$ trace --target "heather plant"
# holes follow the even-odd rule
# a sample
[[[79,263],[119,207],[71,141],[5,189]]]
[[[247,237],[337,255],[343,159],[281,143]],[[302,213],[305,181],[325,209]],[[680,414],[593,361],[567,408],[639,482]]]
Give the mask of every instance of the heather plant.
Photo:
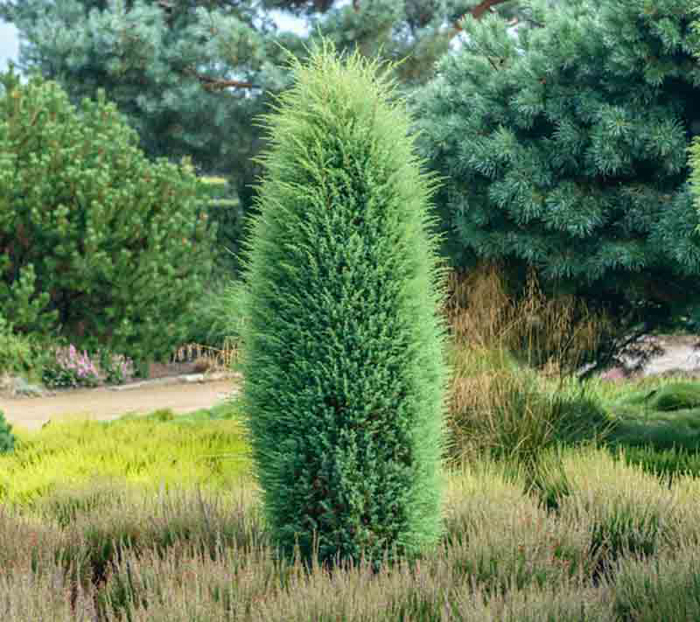
[[[59,388],[82,387],[95,387],[101,382],[99,363],[92,360],[86,350],[79,352],[72,343],[68,346],[58,346],[53,349],[53,362],[47,362],[42,371],[43,375],[43,381],[47,386]]]
[[[486,459],[469,463],[450,473],[445,498],[445,531],[440,547],[413,567],[403,564],[374,573],[368,563],[337,571],[333,576],[316,566],[310,574],[298,563],[288,564],[276,557],[258,493],[248,476],[251,467],[239,422],[199,416],[185,424],[157,414],[123,420],[52,425],[38,432],[18,432],[18,446],[12,454],[0,457],[0,594],[6,621],[44,620],[165,621],[172,622],[249,620],[259,622],[302,622],[331,619],[370,622],[438,619],[526,621],[696,620],[699,614],[698,563],[700,512],[697,502],[700,458],[696,450],[673,465],[679,476],[672,489],[665,482],[627,462],[627,453],[588,449],[561,452],[560,469],[543,469],[533,490],[529,490],[520,472]],[[672,464],[669,454],[647,455],[641,461]]]
[[[265,510],[275,544],[289,558],[297,544],[304,563],[358,562],[363,554],[376,572],[384,561],[411,558],[436,544],[441,533],[443,414],[448,373],[444,353],[444,328],[437,308],[442,294],[441,269],[430,230],[429,199],[434,181],[421,174],[408,135],[408,121],[387,80],[357,54],[340,62],[331,43],[315,49],[307,66],[292,61],[296,84],[280,98],[278,110],[265,117],[272,147],[262,162],[268,171],[260,186],[259,215],[251,219],[251,233],[246,243],[243,341],[243,408]]]
[[[129,381],[134,377],[135,371],[133,360],[122,354],[117,354],[113,353],[108,350],[103,349],[98,352],[99,362],[99,368],[106,382],[110,384],[122,384]]]

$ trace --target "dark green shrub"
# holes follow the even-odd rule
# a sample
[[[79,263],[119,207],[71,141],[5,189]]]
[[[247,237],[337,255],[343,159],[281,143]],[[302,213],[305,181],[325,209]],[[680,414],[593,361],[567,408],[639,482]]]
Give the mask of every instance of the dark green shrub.
[[[14,334],[13,327],[0,313],[0,376],[5,373],[14,374],[25,374],[31,370],[33,365],[33,359],[31,345],[28,339],[20,335]]]
[[[0,455],[14,451],[15,445],[15,437],[11,430],[13,426],[6,421],[3,411],[0,409]]]
[[[186,333],[185,315],[211,273],[212,234],[196,197],[196,178],[188,164],[179,167],[162,160],[150,163],[137,146],[138,137],[101,92],[96,103],[85,99],[77,111],[57,84],[34,77],[24,86],[11,74],[4,74],[6,93],[0,99],[0,311],[12,319],[18,332],[24,334],[57,332],[81,349],[93,351],[102,345],[140,361],[166,356]]]
[[[216,234],[214,264],[217,276],[226,277],[237,276],[240,271],[240,264],[239,255],[244,221],[242,204],[237,195],[236,189],[226,178],[214,176],[201,176],[199,180],[199,193],[208,217],[216,226]]]
[[[690,177],[690,186],[696,209],[700,215],[700,135],[695,137],[691,145],[688,149],[689,155]],[[700,303],[692,308],[687,319],[687,326],[692,332],[700,333]],[[696,7],[696,13],[699,19],[692,25],[696,32],[700,34],[700,7]],[[700,45],[697,54],[700,63]],[[700,234],[700,225],[697,230]]]
[[[670,411],[693,408],[700,408],[700,383],[671,383],[658,389],[649,400],[649,408],[658,411]]]
[[[391,85],[374,76],[375,67],[356,54],[343,67],[324,43],[323,50],[314,49],[308,67],[292,59],[296,85],[281,97],[279,110],[267,116],[271,149],[261,160],[268,168],[258,196],[259,215],[250,220],[252,236],[245,240],[244,273],[246,288],[243,334],[243,404],[271,538],[289,555],[297,539],[302,560],[359,562],[362,549],[375,570],[385,553],[389,562],[399,555],[409,557],[436,543],[442,534],[443,448],[445,398],[448,376],[445,342],[446,328],[439,314],[445,275],[436,258],[437,241],[429,234],[428,200],[433,189],[413,153],[405,109],[390,102]]]

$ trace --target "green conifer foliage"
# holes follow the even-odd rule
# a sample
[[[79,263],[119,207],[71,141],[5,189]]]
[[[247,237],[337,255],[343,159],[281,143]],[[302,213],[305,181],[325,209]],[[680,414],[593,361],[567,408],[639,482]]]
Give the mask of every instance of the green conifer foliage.
[[[282,96],[274,113],[264,116],[272,147],[260,161],[268,169],[259,189],[259,214],[249,220],[251,236],[245,240],[246,323],[243,329],[243,396],[253,455],[269,527],[278,546],[291,556],[296,536],[303,561],[360,560],[361,549],[376,568],[385,551],[390,561],[396,555],[410,556],[437,542],[441,534],[443,412],[448,371],[444,349],[445,327],[438,311],[444,292],[444,267],[436,257],[437,240],[428,233],[428,199],[434,188],[429,175],[421,174],[408,135],[409,120],[399,100],[391,101],[393,83],[356,53],[342,65],[331,42],[319,49],[314,47],[307,67],[291,58],[296,84]]]
[[[106,103],[102,92],[97,102],[85,100],[77,111],[57,84],[35,77],[22,86],[11,71],[2,78],[6,90],[0,98],[0,315],[12,320],[16,332],[26,334],[58,333],[85,349],[105,345],[138,361],[155,358],[170,352],[185,332],[184,318],[211,271],[211,232],[203,215],[198,216],[197,181],[190,167],[178,167],[166,161],[149,162],[138,147],[136,133],[126,125],[114,105]]]
[[[691,177],[691,188],[695,197],[695,205],[700,215],[700,136],[696,136],[689,150],[690,155]],[[693,27],[699,35],[700,33],[700,18],[693,25]],[[700,61],[700,44],[696,54],[699,63]],[[696,7],[696,13],[700,16],[700,7]],[[698,233],[700,233],[700,224],[698,227]],[[700,108],[700,103],[697,107]]]
[[[94,100],[100,87],[139,134],[140,146],[149,157],[167,157],[173,162],[190,155],[200,174],[224,175],[231,181],[228,199],[240,199],[240,208],[231,208],[230,213],[219,211],[220,223],[227,228],[218,263],[237,272],[239,263],[223,246],[237,254],[241,230],[241,218],[252,206],[253,184],[261,172],[251,158],[266,146],[252,120],[266,110],[272,93],[278,93],[290,86],[290,75],[283,63],[280,44],[303,60],[305,44],[321,35],[334,41],[340,51],[352,52],[356,45],[363,56],[403,61],[395,66],[401,86],[412,87],[432,77],[434,64],[461,32],[460,19],[468,12],[478,17],[495,10],[510,19],[522,18],[524,27],[530,24],[517,2],[501,0],[347,0],[205,0],[170,1],[156,0],[73,0],[64,3],[51,0],[0,0],[0,17],[16,26],[22,37],[19,64],[23,71],[38,69],[44,78],[58,81],[76,106],[86,97]],[[285,29],[279,16],[305,18],[309,37]]]
[[[451,176],[435,199],[450,237],[446,252],[455,266],[468,267],[480,259],[499,259],[523,273],[528,263],[535,267],[544,287],[584,296],[593,308],[604,307],[629,329],[642,325],[641,334],[675,318],[699,299],[700,243],[694,232],[699,222],[688,187],[689,171],[686,150],[693,136],[700,133],[700,66],[693,54],[700,40],[700,34],[691,28],[691,14],[698,0],[582,0],[547,6],[539,0],[529,3],[540,27],[509,34],[506,23],[495,16],[463,21],[469,39],[459,53],[439,61],[436,78],[412,97],[412,113],[423,136],[418,145],[434,170]]]

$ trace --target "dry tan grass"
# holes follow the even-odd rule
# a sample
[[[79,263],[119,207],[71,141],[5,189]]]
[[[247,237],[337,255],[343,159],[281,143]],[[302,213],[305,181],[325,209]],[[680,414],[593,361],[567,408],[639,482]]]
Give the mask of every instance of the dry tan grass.
[[[590,312],[586,304],[570,295],[561,295],[548,299],[541,290],[535,272],[530,270],[522,298],[515,301],[506,288],[501,267],[497,264],[485,264],[468,273],[452,272],[448,280],[449,296],[444,307],[457,347],[500,351],[505,350],[536,368],[558,375],[572,373],[579,368],[586,353],[595,349],[603,332],[609,327],[609,319],[602,315]]]
[[[451,329],[451,362],[454,370],[449,393],[449,423],[452,457],[473,455],[476,450],[499,451],[506,455],[531,454],[555,441],[556,431],[566,429],[566,410],[561,400],[553,397],[547,379],[556,379],[560,386],[579,368],[586,354],[596,347],[602,331],[607,329],[608,319],[591,314],[585,304],[566,295],[548,299],[538,285],[535,274],[531,271],[521,300],[514,300],[506,288],[501,269],[497,264],[485,264],[467,274],[451,273],[448,282],[448,296],[443,310]]]
[[[230,370],[233,365],[239,361],[240,349],[238,343],[232,339],[226,339],[222,347],[219,348],[193,343],[184,344],[175,351],[171,357],[171,363],[194,361],[196,373],[217,372]]]

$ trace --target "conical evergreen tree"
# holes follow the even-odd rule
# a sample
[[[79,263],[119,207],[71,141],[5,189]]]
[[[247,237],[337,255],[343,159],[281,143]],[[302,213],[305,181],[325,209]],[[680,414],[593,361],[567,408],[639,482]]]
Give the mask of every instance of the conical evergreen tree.
[[[441,534],[443,413],[448,372],[444,349],[445,328],[439,310],[445,275],[435,253],[438,242],[428,234],[428,200],[433,188],[430,176],[421,174],[408,135],[409,120],[399,101],[391,101],[393,83],[377,76],[376,67],[355,53],[344,66],[334,54],[335,46],[324,42],[322,49],[314,48],[307,67],[290,58],[296,81],[273,114],[265,117],[272,147],[261,161],[268,171],[259,189],[259,215],[251,220],[252,236],[246,242],[245,280],[248,291],[243,339],[244,409],[268,523],[276,543],[290,556],[297,537],[302,560],[360,562],[362,550],[376,569],[384,554],[411,556],[436,543]]]

